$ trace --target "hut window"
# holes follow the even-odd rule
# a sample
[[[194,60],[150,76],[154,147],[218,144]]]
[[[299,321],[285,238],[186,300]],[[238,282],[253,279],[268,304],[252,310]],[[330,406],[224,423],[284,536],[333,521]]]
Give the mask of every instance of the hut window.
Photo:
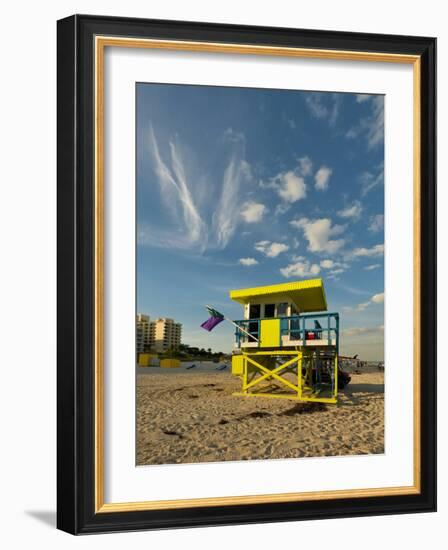
[[[280,303],[278,304],[277,305],[277,317],[283,317],[287,316],[288,308],[288,303]]]
[[[254,338],[249,337],[249,341],[256,341],[259,337],[259,321],[248,322],[248,331]],[[250,304],[249,311],[249,319],[259,319],[261,315],[261,306],[258,304]]]
[[[264,317],[267,318],[271,318],[275,317],[275,304],[265,304],[264,309]]]
[[[261,315],[261,308],[259,304],[250,304],[249,311],[249,318],[252,319],[259,319]]]

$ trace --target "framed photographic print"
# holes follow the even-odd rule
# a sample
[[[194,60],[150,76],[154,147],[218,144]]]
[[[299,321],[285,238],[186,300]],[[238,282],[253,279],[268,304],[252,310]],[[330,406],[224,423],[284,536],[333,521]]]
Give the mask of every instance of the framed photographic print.
[[[435,426],[436,412],[435,39],[431,38],[224,25],[77,15],[58,21],[58,527],[72,534],[434,511],[436,499]]]

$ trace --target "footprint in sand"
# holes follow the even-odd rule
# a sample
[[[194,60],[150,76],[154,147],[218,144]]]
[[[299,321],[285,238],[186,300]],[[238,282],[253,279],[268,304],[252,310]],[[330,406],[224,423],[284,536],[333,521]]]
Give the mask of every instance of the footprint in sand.
[[[183,439],[184,436],[181,434],[175,431],[171,430],[162,430],[162,432],[166,435],[172,436],[176,436],[180,438],[178,439]]]

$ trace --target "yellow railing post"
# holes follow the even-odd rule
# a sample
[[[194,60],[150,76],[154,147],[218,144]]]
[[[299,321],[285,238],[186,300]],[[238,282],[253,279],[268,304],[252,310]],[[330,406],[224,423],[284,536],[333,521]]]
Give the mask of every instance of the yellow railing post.
[[[246,354],[243,354],[244,357],[243,362],[243,392],[246,393],[247,393],[248,376],[248,363]]]
[[[338,390],[338,355],[336,351],[335,356],[334,364],[335,366],[334,385],[334,398],[337,398]]]

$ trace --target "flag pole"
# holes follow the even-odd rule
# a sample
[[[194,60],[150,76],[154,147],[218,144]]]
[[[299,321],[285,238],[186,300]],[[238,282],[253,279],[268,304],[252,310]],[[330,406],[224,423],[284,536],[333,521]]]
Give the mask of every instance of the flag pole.
[[[232,324],[239,330],[249,336],[249,337],[257,342],[259,342],[259,340],[254,336],[247,331],[241,327],[236,323],[228,318],[224,316],[224,319],[231,323]]]
[[[233,325],[239,330],[244,333],[252,339],[253,339],[257,342],[259,342],[259,340],[257,338],[241,327],[236,323],[230,319],[223,315],[223,318]],[[204,307],[212,309],[214,308],[210,308],[212,307],[207,305]]]

